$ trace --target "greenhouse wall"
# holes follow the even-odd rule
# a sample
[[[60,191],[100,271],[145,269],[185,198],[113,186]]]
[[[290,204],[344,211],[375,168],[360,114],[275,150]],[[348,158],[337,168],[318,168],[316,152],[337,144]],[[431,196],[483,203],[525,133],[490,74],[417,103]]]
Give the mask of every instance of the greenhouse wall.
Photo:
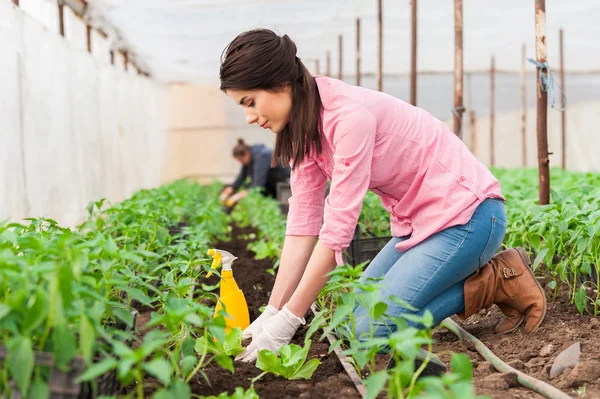
[[[46,23],[8,2],[0,2],[0,88],[0,188],[0,219],[39,216],[51,217],[63,224],[70,225],[83,219],[88,201],[104,198],[113,201],[122,200],[141,188],[159,185],[166,128],[165,107],[166,87],[147,78],[110,64],[110,57],[88,54],[85,47],[59,35]],[[71,17],[66,17],[65,23],[76,24]],[[100,42],[96,36],[93,43]]]

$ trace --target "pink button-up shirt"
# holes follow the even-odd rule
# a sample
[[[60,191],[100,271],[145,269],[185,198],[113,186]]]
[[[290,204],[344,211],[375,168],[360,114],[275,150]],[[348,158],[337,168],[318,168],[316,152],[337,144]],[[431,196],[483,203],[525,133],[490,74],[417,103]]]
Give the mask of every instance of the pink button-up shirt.
[[[405,251],[421,242],[433,234],[451,226],[467,223],[479,204],[487,198],[503,199],[499,182],[491,173],[443,123],[425,111],[384,93],[350,85],[338,80],[320,76],[315,78],[323,106],[321,140],[323,149],[321,154],[311,153],[310,157],[304,159],[291,174],[291,195],[285,235],[307,235],[318,236],[321,243],[334,251],[337,264],[343,264],[342,251],[349,246],[360,214],[364,197],[369,189],[379,196],[390,217],[392,235],[398,237],[411,235],[408,239],[396,245],[397,250]],[[325,198],[327,179],[331,181],[330,194]]]

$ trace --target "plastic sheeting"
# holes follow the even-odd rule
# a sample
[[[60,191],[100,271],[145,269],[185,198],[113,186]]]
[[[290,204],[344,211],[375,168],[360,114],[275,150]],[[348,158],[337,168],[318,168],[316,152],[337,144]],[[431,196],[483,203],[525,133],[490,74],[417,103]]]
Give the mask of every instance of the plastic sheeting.
[[[0,126],[0,180],[3,189],[0,198],[0,219],[44,216],[53,218],[66,225],[77,223],[84,217],[88,202],[102,198],[118,202],[141,188],[158,185],[162,150],[165,133],[164,106],[165,86],[142,77],[119,71],[109,64],[97,60],[79,46],[73,45],[9,3],[3,1],[0,5],[0,40],[3,56],[0,60],[0,112],[3,120]]]
[[[243,31],[259,27],[271,28],[281,34],[286,33],[297,43],[300,56],[309,68],[315,70],[314,59],[320,59],[320,70],[324,74],[326,51],[331,49],[331,72],[337,75],[338,55],[337,35],[344,36],[343,73],[349,75],[355,74],[355,18],[361,18],[362,73],[375,73],[377,63],[377,0],[89,0],[92,23],[113,34],[115,45],[129,47],[140,65],[148,65],[151,72],[160,79],[170,81],[212,82],[218,80],[219,57],[224,48],[235,36]],[[529,57],[535,58],[535,1],[511,0],[464,0],[464,65],[467,70],[488,70],[491,55],[496,55],[496,68],[516,71],[520,68],[521,44],[526,43]],[[596,39],[600,33],[600,3],[596,0],[546,0],[549,65],[558,65],[558,32],[561,27],[565,29],[565,58],[570,71],[598,69],[600,58]],[[418,2],[418,67],[420,71],[452,71],[454,59],[454,0],[428,0]],[[383,0],[383,74],[408,73],[410,64],[410,46],[411,12],[410,1]]]

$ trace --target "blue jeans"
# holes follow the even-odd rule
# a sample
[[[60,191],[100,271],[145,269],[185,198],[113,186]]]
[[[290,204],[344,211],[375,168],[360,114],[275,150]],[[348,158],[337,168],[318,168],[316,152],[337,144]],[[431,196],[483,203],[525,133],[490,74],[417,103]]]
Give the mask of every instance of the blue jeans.
[[[399,252],[394,246],[409,237],[393,237],[367,267],[361,280],[364,284],[368,278],[384,278],[376,283],[380,285],[380,300],[388,305],[386,314],[390,316],[400,316],[404,313],[415,313],[421,316],[426,309],[432,312],[435,325],[448,317],[464,310],[464,283],[469,276],[487,263],[495,254],[502,244],[506,228],[506,214],[503,201],[496,199],[487,199],[479,205],[468,223],[451,227],[434,234],[424,241],[404,252]],[[355,330],[357,338],[370,331],[369,311],[358,304],[354,310]],[[373,321],[374,337],[386,337],[395,329],[395,324],[382,321]],[[405,301],[419,311],[413,312],[390,300],[390,296],[395,296]]]

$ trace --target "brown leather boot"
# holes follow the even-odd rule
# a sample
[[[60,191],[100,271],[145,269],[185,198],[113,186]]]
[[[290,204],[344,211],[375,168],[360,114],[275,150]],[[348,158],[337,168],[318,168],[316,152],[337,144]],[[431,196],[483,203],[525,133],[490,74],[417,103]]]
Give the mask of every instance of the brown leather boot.
[[[517,329],[525,318],[525,315],[517,310],[507,305],[503,304],[498,304],[498,306],[504,315],[505,317],[495,328],[496,333],[502,334],[506,334],[511,332]]]
[[[529,267],[530,261],[524,250],[520,247],[506,250],[496,255],[485,265],[466,280],[464,288],[465,300],[465,312],[458,314],[463,320],[480,310],[488,308],[493,304],[499,305],[507,317],[496,328],[505,333],[512,331],[518,327],[523,318],[519,318],[519,314],[527,317],[524,333],[529,334],[535,331],[543,321],[546,311],[546,299],[543,291]]]

